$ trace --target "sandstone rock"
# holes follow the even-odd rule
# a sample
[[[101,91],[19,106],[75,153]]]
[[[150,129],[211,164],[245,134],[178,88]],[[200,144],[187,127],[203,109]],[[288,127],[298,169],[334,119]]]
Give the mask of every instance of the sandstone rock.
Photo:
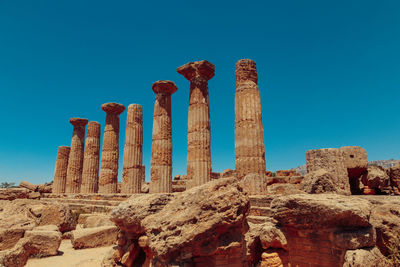
[[[41,195],[39,192],[33,192],[31,191],[28,195],[28,199],[40,199]]]
[[[283,265],[278,253],[274,252],[272,253],[268,253],[264,252],[262,255],[262,261],[260,267],[283,267]]]
[[[53,225],[49,224],[51,225],[46,225],[38,226],[33,228],[33,231],[54,231],[59,232],[59,229],[57,225]]]
[[[264,175],[256,173],[250,173],[245,176],[240,180],[240,184],[245,192],[246,192],[251,195],[263,195],[267,194],[267,177]]]
[[[40,194],[47,193],[51,193],[52,191],[52,183],[45,183],[47,184],[42,184],[38,185],[38,189],[37,189]]]
[[[100,227],[88,228],[76,230],[72,231],[72,236],[71,240],[72,244],[75,249],[90,248],[113,245],[117,239],[118,229],[116,226],[102,226]]]
[[[383,168],[375,166],[369,166],[368,169],[368,173],[364,175],[361,179],[363,184],[367,186],[371,189],[378,190],[381,192],[387,190],[388,190],[390,181],[389,177]]]
[[[390,171],[390,175],[391,185],[396,191],[400,190],[400,164],[397,164],[397,165],[391,168]]]
[[[341,147],[340,150],[344,152],[344,162],[345,166],[347,169],[349,178],[359,178],[362,174],[366,172],[368,167],[368,163],[367,154],[366,150],[361,147],[357,146],[344,146],[346,147]]]
[[[38,225],[40,218],[41,214],[41,210],[45,205],[39,203],[38,201],[25,199],[17,199],[12,201],[0,201],[0,229],[24,229],[29,230]]]
[[[332,181],[338,194],[351,195],[350,185],[348,176],[344,161],[344,153],[342,150],[334,148],[327,148],[325,149],[310,150],[306,152],[307,168],[307,172],[309,173],[320,169],[324,169],[329,172],[332,176]]]
[[[248,221],[249,229],[245,234],[246,248],[246,260],[250,267],[251,266],[256,266],[256,265],[259,261],[261,257],[263,250],[260,239],[260,236],[263,230],[264,225],[268,224],[270,223],[258,224],[254,224]]]
[[[370,247],[374,247],[376,242],[376,235],[374,227],[368,227],[355,230],[342,230],[334,232],[332,238],[336,247],[341,248],[348,249],[352,249],[352,250],[361,248]]]
[[[224,171],[220,173],[220,178],[236,177],[236,171],[234,170],[229,169],[225,169]]]
[[[232,248],[244,250],[244,234],[247,230],[245,218],[249,208],[249,201],[235,178],[227,179],[218,179],[175,195],[169,194],[155,194],[145,195],[129,199],[127,202],[121,204],[111,212],[111,218],[131,239],[136,240],[145,235],[149,240],[149,249],[155,258],[165,263],[179,262],[185,259],[191,260],[201,257],[212,257],[216,254],[229,252]],[[125,250],[124,254],[129,251]]]
[[[334,178],[333,178],[332,174],[327,171],[324,169],[318,169],[320,170],[310,172],[306,174],[303,180],[301,185],[303,190],[307,193],[311,194],[332,193],[336,193],[336,189],[334,184],[333,183]]]
[[[284,195],[301,194],[305,192],[301,190],[300,191],[300,187],[294,184],[272,184],[267,187],[267,190],[268,194],[279,195]]]
[[[39,224],[40,226],[44,225],[53,224],[58,226],[60,232],[64,232],[69,231],[75,229],[77,222],[70,208],[64,204],[58,203],[53,205],[46,205],[42,213]]]
[[[13,228],[15,229],[1,229],[0,232],[0,251],[12,248],[23,236],[25,232],[25,230],[23,229]]]
[[[285,236],[281,230],[271,223],[266,223],[262,228],[262,230],[260,234],[260,238],[261,244],[263,249],[274,248],[282,248],[286,250],[287,250],[287,241]]]
[[[376,247],[372,247],[374,248],[369,248],[353,250],[348,250],[345,255],[344,264],[343,262],[343,267],[387,267],[394,266],[387,261],[387,260]]]
[[[271,203],[271,208],[273,212],[273,217],[282,225],[286,227],[292,226],[301,229],[312,229],[317,225],[321,228],[344,227],[350,228],[369,227],[369,218],[371,205],[369,201],[358,198],[350,198],[338,195],[328,194],[309,195],[303,194],[298,195],[293,195],[277,197]]]
[[[0,200],[8,200],[21,199],[28,198],[29,192],[29,190],[25,188],[1,188],[0,191]]]
[[[90,228],[104,226],[113,226],[114,224],[114,223],[110,221],[110,216],[105,214],[93,214],[88,216],[83,224],[83,228]]]
[[[36,191],[38,187],[38,186],[26,181],[22,181],[19,185],[19,187],[28,189],[32,191]]]
[[[391,201],[385,201],[382,203],[373,206],[370,217],[370,222],[376,230],[377,237],[377,241],[376,243],[380,250],[384,255],[389,255],[388,245],[395,240],[397,236],[400,236],[400,203],[394,203]]]
[[[6,250],[0,253],[0,267],[2,263],[6,267],[21,267],[25,265],[30,255],[31,256],[42,257],[56,255],[58,254],[58,249],[60,245],[61,241],[61,237],[60,233],[53,231],[27,231],[24,238],[20,239],[16,245],[12,249]]]
[[[143,183],[141,189],[141,193],[149,193],[149,183]]]
[[[294,170],[277,170],[276,172],[276,176],[282,176],[287,177],[296,176],[300,175]]]

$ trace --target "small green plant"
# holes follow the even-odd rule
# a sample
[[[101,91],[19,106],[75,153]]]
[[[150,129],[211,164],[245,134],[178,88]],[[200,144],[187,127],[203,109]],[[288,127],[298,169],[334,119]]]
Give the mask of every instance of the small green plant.
[[[11,183],[6,182],[2,182],[0,185],[0,188],[11,188],[15,187],[15,183],[11,182]]]
[[[272,172],[272,177],[276,177],[276,172]]]
[[[388,257],[391,264],[395,267],[400,267],[400,233],[396,233],[396,235],[391,239],[387,242],[385,242],[385,244],[389,252],[389,253]]]

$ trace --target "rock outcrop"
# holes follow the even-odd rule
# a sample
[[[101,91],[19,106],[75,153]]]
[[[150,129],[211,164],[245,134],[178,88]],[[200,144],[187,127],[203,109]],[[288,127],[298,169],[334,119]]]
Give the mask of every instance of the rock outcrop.
[[[240,266],[243,260],[241,253],[245,247],[244,234],[247,230],[246,217],[249,207],[249,200],[235,178],[230,179],[218,179],[178,194],[153,194],[134,197],[116,207],[111,214],[111,219],[122,230],[118,240],[119,247],[114,250],[114,257],[104,260],[112,264],[127,262],[131,263],[141,261],[161,262],[167,264],[177,264],[185,262],[191,262],[200,266],[205,266],[222,259],[232,262],[232,266]]]
[[[91,248],[111,245],[115,243],[117,239],[118,229],[116,226],[102,226],[98,227],[79,229],[72,231],[71,242],[74,248],[76,249]]]
[[[305,176],[301,184],[302,189],[307,193],[311,194],[330,193],[336,193],[336,188],[334,184],[333,183],[334,179],[331,173],[330,173],[324,169],[318,169],[320,170],[313,171],[305,175]]]
[[[368,168],[368,172],[362,176],[361,180],[363,184],[369,188],[370,189],[374,190],[375,193],[386,193],[386,194],[390,192],[390,177],[382,167],[374,166],[369,166]]]

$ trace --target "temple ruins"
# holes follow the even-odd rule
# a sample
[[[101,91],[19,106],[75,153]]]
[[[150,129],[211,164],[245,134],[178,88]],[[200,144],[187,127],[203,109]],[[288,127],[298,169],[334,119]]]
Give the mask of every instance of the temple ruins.
[[[58,147],[53,184],[36,185],[24,180],[18,188],[0,189],[0,266],[23,267],[29,257],[58,256],[61,242],[70,242],[74,250],[108,246],[107,254],[96,256],[99,266],[105,267],[158,266],[212,267],[305,266],[311,267],[356,266],[398,266],[395,257],[400,258],[400,164],[384,167],[369,163],[366,150],[358,146],[346,146],[338,148],[314,148],[305,152],[306,165],[295,169],[271,171],[266,169],[266,165],[260,94],[256,63],[248,58],[236,62],[235,121],[234,127],[235,141],[234,170],[229,169],[219,172],[212,171],[210,115],[208,81],[214,76],[215,66],[206,60],[187,63],[176,70],[190,82],[188,120],[187,173],[178,175],[172,179],[173,158],[172,143],[172,95],[178,90],[174,82],[165,80],[155,82],[152,87],[155,94],[152,135],[150,176],[146,182],[143,161],[143,135],[149,133],[143,129],[143,107],[139,104],[128,105],[122,169],[122,183],[118,183],[120,115],[126,108],[123,104],[107,103],[100,106],[106,114],[100,163],[100,139],[102,126],[98,123],[79,118],[70,118],[73,129],[71,147],[63,146]],[[85,127],[88,122],[88,128],[85,142]]]

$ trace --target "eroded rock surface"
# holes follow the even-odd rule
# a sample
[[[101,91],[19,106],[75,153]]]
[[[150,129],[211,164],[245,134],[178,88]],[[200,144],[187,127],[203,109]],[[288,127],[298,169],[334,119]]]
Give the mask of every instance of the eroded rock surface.
[[[118,239],[119,247],[114,251],[113,262],[133,262],[140,259],[140,253],[145,253],[146,257],[156,261],[167,263],[215,261],[219,254],[233,258],[237,261],[243,261],[241,254],[235,253],[244,249],[244,234],[247,230],[246,217],[249,207],[249,201],[247,196],[234,178],[228,179],[224,178],[213,181],[178,194],[153,194],[137,197],[133,197],[113,210],[110,218],[121,228],[121,234]],[[142,246],[138,245],[141,238],[146,240]]]

